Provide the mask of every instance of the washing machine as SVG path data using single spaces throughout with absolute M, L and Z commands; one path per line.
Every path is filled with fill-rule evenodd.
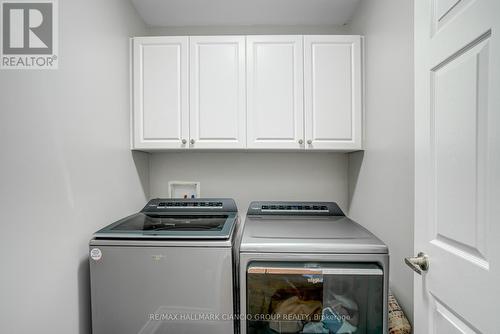
M 96 232 L 90 241 L 89 255 L 90 259 L 92 334 L 118 333 L 122 334 L 205 333 L 215 334 L 233 333 L 236 326 L 234 319 L 226 316 L 234 314 L 235 296 L 234 291 L 236 276 L 235 270 L 236 260 L 233 248 L 239 220 L 235 202 L 231 199 L 153 199 L 140 212 L 118 221 Z
M 387 314 L 389 255 L 387 246 L 365 228 L 348 218 L 335 202 L 260 202 L 251 202 L 247 213 L 241 240 L 239 266 L 239 303 L 241 334 L 298 333 L 342 333 L 375 334 L 387 333 Z

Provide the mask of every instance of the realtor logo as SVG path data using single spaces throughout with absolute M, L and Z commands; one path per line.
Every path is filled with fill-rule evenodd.
M 1 17 L 1 57 L 0 68 L 5 69 L 56 69 L 58 65 L 58 57 L 57 52 L 58 48 L 57 23 L 57 0 L 31 0 L 27 1 L 19 0 L 0 0 L 1 10 L 0 19 Z

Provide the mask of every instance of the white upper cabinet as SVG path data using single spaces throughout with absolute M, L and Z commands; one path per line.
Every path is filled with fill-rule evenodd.
M 133 129 L 132 148 L 137 149 L 161 149 L 182 148 L 186 146 L 189 131 L 188 86 L 188 37 L 147 37 L 143 38 L 134 38 L 133 43 Z
M 285 149 L 300 149 L 304 147 L 303 81 L 303 59 L 302 36 L 247 36 L 247 148 Z
M 353 150 L 362 148 L 362 107 L 361 36 L 323 36 L 304 36 L 304 94 L 305 116 L 305 133 L 306 149 Z
M 210 148 L 246 148 L 246 99 L 245 76 L 245 36 L 205 36 L 203 37 L 190 37 L 190 147 L 195 149 Z
M 142 150 L 179 149 L 256 149 L 352 151 L 362 149 L 362 40 L 360 36 L 337 35 L 298 36 L 280 35 L 276 36 L 256 35 L 252 36 L 218 36 L 142 37 L 133 39 L 133 91 L 132 148 Z

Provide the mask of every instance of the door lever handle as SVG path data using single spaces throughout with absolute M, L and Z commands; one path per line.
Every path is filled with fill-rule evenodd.
M 418 253 L 417 257 L 409 257 L 405 258 L 405 263 L 413 270 L 420 275 L 422 275 L 422 273 L 427 272 L 429 268 L 429 258 L 425 253 L 421 252 L 419 253 Z

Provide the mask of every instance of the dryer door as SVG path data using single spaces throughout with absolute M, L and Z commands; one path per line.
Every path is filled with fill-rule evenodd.
M 383 333 L 383 271 L 377 264 L 353 263 L 332 263 L 252 262 L 247 269 L 247 333 Z

